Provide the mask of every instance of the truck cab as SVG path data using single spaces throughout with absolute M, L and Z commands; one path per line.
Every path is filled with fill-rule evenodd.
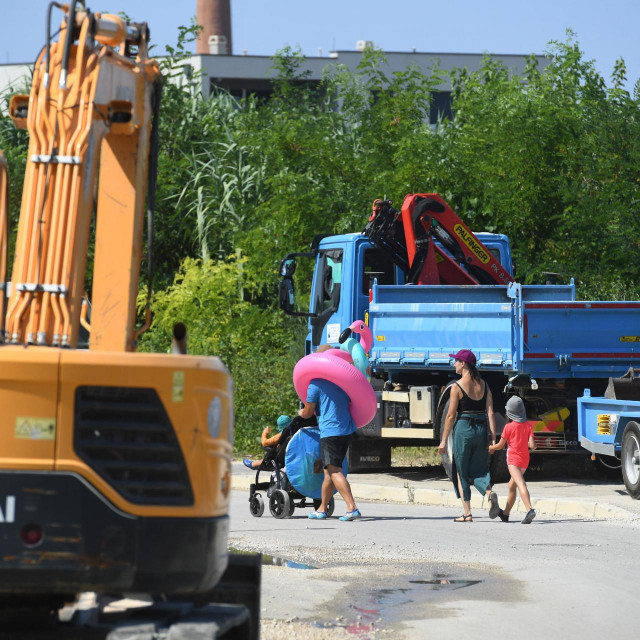
M 313 352 L 321 344 L 337 344 L 341 331 L 358 318 L 367 321 L 371 290 L 375 281 L 380 285 L 405 285 L 406 275 L 383 250 L 374 246 L 363 232 L 317 238 L 313 243 L 310 252 L 292 253 L 284 258 L 281 264 L 280 304 L 284 311 L 292 315 L 300 315 L 308 317 L 308 333 L 305 342 L 305 355 Z M 474 234 L 512 276 L 513 270 L 511 249 L 508 236 L 484 232 Z M 303 287 L 298 277 L 294 286 L 294 276 L 299 258 L 314 261 L 310 284 Z M 307 301 L 308 294 L 308 310 L 303 310 L 299 307 Z M 296 288 L 301 298 L 296 302 L 295 295 Z M 308 268 L 299 271 L 311 272 Z

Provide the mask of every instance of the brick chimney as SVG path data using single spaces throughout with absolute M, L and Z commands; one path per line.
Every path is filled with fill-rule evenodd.
M 231 12 L 231 0 L 196 0 L 196 12 L 197 22 L 204 27 L 196 44 L 196 54 L 232 55 Z

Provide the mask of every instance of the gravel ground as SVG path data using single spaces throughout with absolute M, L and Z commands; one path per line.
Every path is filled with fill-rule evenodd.
M 338 640 L 350 638 L 353 639 L 354 634 L 343 628 L 336 627 L 324 628 L 313 627 L 311 623 L 293 620 L 289 621 L 271 620 L 263 620 L 261 624 L 261 640 Z

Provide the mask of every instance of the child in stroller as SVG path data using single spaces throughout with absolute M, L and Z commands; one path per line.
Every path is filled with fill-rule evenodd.
M 273 517 L 280 519 L 291 517 L 296 507 L 301 508 L 309 506 L 315 508 L 320 504 L 320 500 L 314 500 L 304 496 L 293 488 L 287 476 L 285 466 L 285 456 L 288 443 L 300 428 L 317 426 L 317 420 L 315 416 L 307 419 L 297 416 L 291 420 L 290 424 L 282 429 L 279 440 L 272 446 L 266 448 L 265 456 L 256 468 L 255 482 L 250 485 L 249 505 L 251 514 L 255 517 L 261 517 L 264 512 L 265 504 L 260 492 L 264 491 L 269 502 L 269 509 Z M 260 471 L 271 472 L 269 482 L 260 482 Z M 332 498 L 327 510 L 328 515 L 333 511 L 334 503 Z
M 268 456 L 273 455 L 273 451 L 279 442 L 286 428 L 290 426 L 291 422 L 291 418 L 288 416 L 283 414 L 277 419 L 278 433 L 275 435 L 270 437 L 271 431 L 271 427 L 267 425 L 263 431 L 261 437 L 261 442 L 263 449 L 267 452 L 263 459 L 264 460 L 253 460 L 249 458 L 243 458 L 243 464 L 250 469 L 257 469 L 261 467 Z

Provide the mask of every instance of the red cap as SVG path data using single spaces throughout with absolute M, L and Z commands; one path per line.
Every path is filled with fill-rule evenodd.
M 448 354 L 452 358 L 465 362 L 474 366 L 476 365 L 476 358 L 472 351 L 465 349 L 461 349 L 455 354 Z

